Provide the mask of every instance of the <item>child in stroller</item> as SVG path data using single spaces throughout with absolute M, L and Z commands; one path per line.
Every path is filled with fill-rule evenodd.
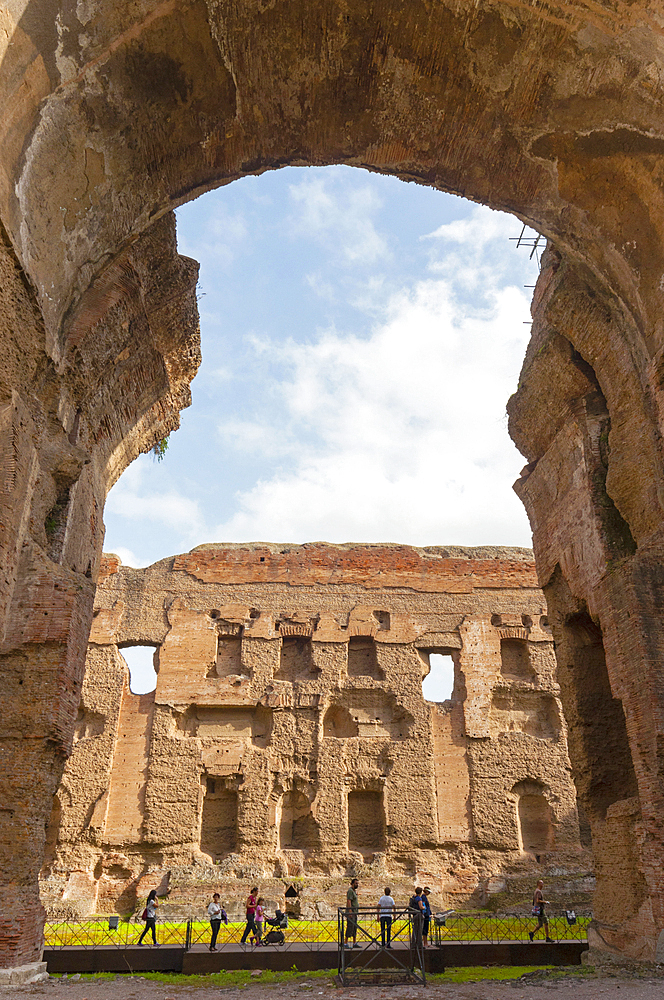
M 265 919 L 267 924 L 272 928 L 264 935 L 262 944 L 266 945 L 269 944 L 282 945 L 285 941 L 285 936 L 283 932 L 288 926 L 288 917 L 280 909 L 276 909 L 274 918 L 271 918 L 266 915 Z

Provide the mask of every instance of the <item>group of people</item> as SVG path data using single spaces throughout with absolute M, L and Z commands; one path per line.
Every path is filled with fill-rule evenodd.
M 429 946 L 428 937 L 432 912 L 428 898 L 431 892 L 430 887 L 417 887 L 409 900 L 408 908 L 416 919 L 415 927 L 418 938 L 421 930 L 421 938 L 424 948 Z M 391 887 L 387 886 L 376 907 L 380 925 L 381 939 L 381 948 L 392 949 L 392 926 L 396 913 L 396 903 L 391 893 Z M 347 892 L 346 901 L 346 923 L 344 944 L 346 948 L 360 948 L 357 938 L 359 903 L 357 891 L 359 884 L 358 879 L 353 879 Z
M 245 944 L 249 937 L 249 943 L 258 947 L 262 946 L 263 928 L 265 919 L 264 898 L 258 896 L 258 887 L 253 887 L 246 901 L 246 922 L 240 944 Z
M 416 888 L 408 903 L 408 909 L 414 917 L 413 932 L 419 944 L 420 933 L 423 947 L 429 947 L 429 932 L 432 913 L 429 898 L 432 889 L 426 886 Z M 354 878 L 351 882 L 346 898 L 346 923 L 344 944 L 346 948 L 360 948 L 357 939 L 359 904 L 357 890 L 359 886 L 358 880 Z M 396 914 L 396 904 L 388 885 L 378 901 L 377 909 L 380 925 L 381 947 L 391 949 L 392 931 L 392 924 Z M 544 928 L 546 942 L 552 944 L 556 942 L 549 936 L 549 922 L 544 909 L 550 904 L 544 897 L 543 890 L 544 882 L 540 879 L 533 894 L 532 915 L 537 917 L 537 926 L 528 932 L 531 943 L 540 929 Z
M 260 947 L 263 942 L 263 930 L 266 917 L 263 897 L 258 895 L 258 887 L 253 887 L 247 898 L 245 908 L 245 927 L 240 942 L 244 945 L 249 940 L 250 944 Z M 432 913 L 428 897 L 432 890 L 426 886 L 416 888 L 408 903 L 408 909 L 414 918 L 414 932 L 424 947 L 429 947 L 429 930 Z M 358 892 L 359 882 L 355 877 L 351 882 L 346 894 L 346 921 L 344 947 L 349 948 L 361 948 L 357 942 L 359 903 Z M 379 918 L 382 948 L 391 949 L 393 920 L 395 919 L 397 907 L 390 887 L 386 886 L 383 894 L 377 902 L 376 911 Z M 543 898 L 543 880 L 539 880 L 533 895 L 532 915 L 537 917 L 537 926 L 528 932 L 531 943 L 540 929 L 544 928 L 547 943 L 555 943 L 549 935 L 549 924 L 545 909 L 549 902 Z M 207 910 L 211 928 L 210 951 L 216 951 L 216 942 L 222 922 L 228 924 L 227 913 L 218 893 L 214 893 Z M 156 937 L 156 921 L 158 905 L 156 890 L 151 890 L 142 917 L 146 924 L 137 943 L 141 946 L 146 935 L 151 931 L 153 946 L 159 947 Z M 282 913 L 277 910 L 277 919 L 269 922 L 276 925 Z

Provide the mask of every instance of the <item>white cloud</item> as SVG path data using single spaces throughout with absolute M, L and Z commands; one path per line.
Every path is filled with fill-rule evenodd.
M 326 280 L 320 272 L 315 273 L 310 273 L 305 276 L 305 280 L 307 284 L 318 297 L 329 302 L 334 302 L 338 295 L 332 282 Z
M 242 211 L 232 212 L 220 199 L 213 202 L 206 202 L 206 205 L 214 205 L 213 211 L 201 215 L 196 246 L 190 246 L 182 230 L 178 230 L 178 253 L 191 257 L 197 260 L 205 261 L 206 267 L 226 270 L 234 260 L 242 247 L 246 244 L 249 233 L 249 229 Z M 206 295 L 203 289 L 201 296 Z
M 485 287 L 485 309 L 470 314 L 458 299 L 451 281 L 435 278 L 420 281 L 411 292 L 397 292 L 387 303 L 384 319 L 366 340 L 329 331 L 313 344 L 273 344 L 271 349 L 291 368 L 292 376 L 280 387 L 284 406 L 283 426 L 298 440 L 297 427 L 303 432 L 290 464 L 238 496 L 238 511 L 215 531 L 216 538 L 238 541 L 258 537 L 286 540 L 310 539 L 461 543 L 530 544 L 524 510 L 510 488 L 523 462 L 506 435 L 504 404 L 515 384 L 527 337 L 528 298 L 517 288 Z M 250 432 L 260 440 L 261 429 L 254 423 Z M 273 436 L 280 429 L 270 425 L 264 432 Z
M 220 439 L 228 446 L 238 451 L 249 452 L 258 456 L 285 456 L 292 452 L 293 446 L 289 433 L 283 428 L 273 426 L 269 423 L 249 420 L 227 420 L 222 424 L 218 426 L 218 432 Z
M 431 254 L 429 270 L 446 277 L 452 281 L 459 296 L 465 296 L 467 308 L 477 307 L 473 297 L 480 291 L 480 307 L 483 303 L 482 293 L 486 290 L 493 291 L 501 284 L 515 283 L 520 284 L 526 269 L 528 251 L 525 247 L 517 250 L 515 243 L 509 240 L 521 233 L 522 223 L 510 215 L 476 205 L 468 216 L 442 225 L 420 239 L 431 241 Z
M 290 220 L 293 235 L 300 237 L 304 236 L 327 244 L 337 259 L 348 265 L 373 264 L 390 256 L 387 240 L 376 230 L 372 217 L 377 211 L 381 203 L 376 191 L 369 182 L 362 185 L 344 183 L 335 184 L 335 176 L 315 174 L 289 186 L 289 194 L 295 210 Z
M 135 568 L 141 567 L 141 560 L 132 550 L 121 546 L 119 547 L 116 546 L 114 552 L 120 559 L 123 565 Z
M 206 529 L 198 502 L 187 497 L 172 489 L 164 491 L 144 490 L 144 463 L 149 459 L 143 458 L 137 460 L 131 465 L 109 493 L 105 509 L 111 514 L 137 522 L 144 522 L 152 525 L 156 523 L 177 534 L 183 545 Z M 135 564 L 140 564 L 140 560 L 129 550 L 124 550 L 132 556 Z

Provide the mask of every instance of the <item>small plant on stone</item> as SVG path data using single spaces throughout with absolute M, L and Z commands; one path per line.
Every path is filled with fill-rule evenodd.
M 164 459 L 169 443 L 169 436 L 166 436 L 155 443 L 152 449 L 152 454 L 156 461 L 160 462 Z

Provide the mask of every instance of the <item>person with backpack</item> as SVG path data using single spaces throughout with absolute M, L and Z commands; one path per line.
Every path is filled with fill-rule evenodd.
M 423 913 L 422 934 L 423 944 L 425 948 L 428 947 L 428 936 L 432 912 L 428 897 L 431 892 L 430 887 L 424 887 L 421 895 Z
M 422 899 L 423 889 L 416 886 L 414 895 L 410 897 L 408 907 L 411 912 L 412 927 L 411 940 L 411 949 L 422 944 L 422 933 L 424 913 L 424 905 Z
M 257 895 L 258 893 L 258 888 L 254 886 L 251 890 L 246 902 L 246 925 L 240 943 L 244 945 L 250 932 L 256 938 L 258 933 L 255 921 L 256 910 L 258 903 Z
M 157 947 L 161 946 L 157 943 L 156 934 L 156 918 L 158 905 L 156 890 L 151 890 L 148 896 L 146 906 L 141 917 L 145 922 L 145 927 L 137 943 L 139 946 L 143 946 L 143 939 L 150 929 L 152 933 L 153 946 Z
M 216 951 L 216 943 L 222 920 L 222 908 L 220 904 L 220 897 L 218 893 L 214 893 L 212 901 L 208 907 L 208 915 L 211 927 L 211 939 L 209 949 L 211 951 Z

